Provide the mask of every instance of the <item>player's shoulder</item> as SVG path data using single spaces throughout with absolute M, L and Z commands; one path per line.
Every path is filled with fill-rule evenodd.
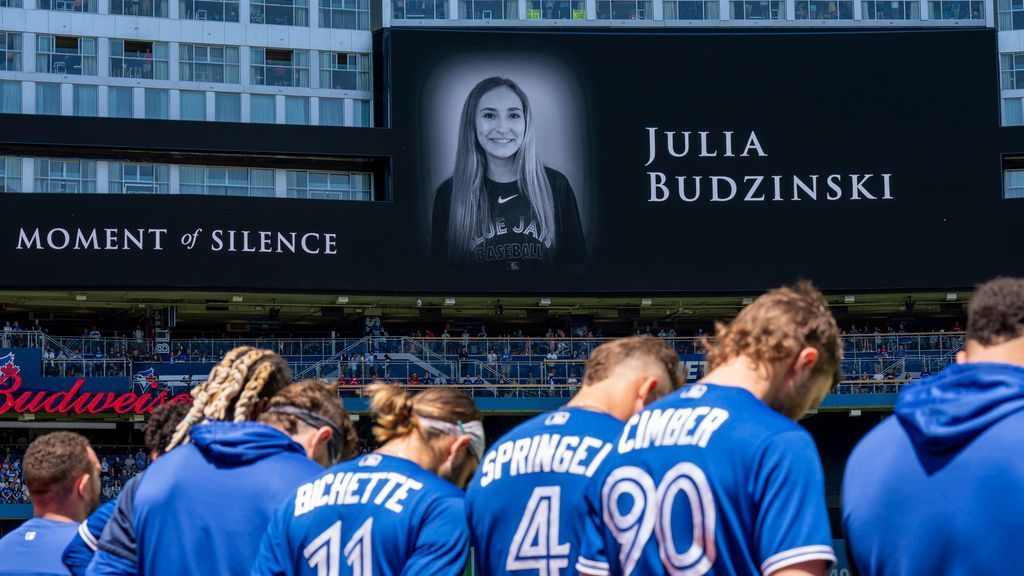
M 906 433 L 895 416 L 889 416 L 865 435 L 855 446 L 848 459 L 847 469 L 855 469 L 874 460 L 882 451 L 887 451 L 902 438 L 906 438 Z

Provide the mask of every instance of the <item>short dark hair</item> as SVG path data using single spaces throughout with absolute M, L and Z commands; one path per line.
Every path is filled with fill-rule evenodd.
M 967 339 L 976 341 L 984 346 L 992 346 L 1024 336 L 1024 278 L 998 277 L 978 286 L 968 305 Z
M 167 402 L 154 409 L 146 424 L 144 432 L 145 444 L 150 454 L 159 456 L 164 453 L 178 425 L 185 417 L 191 408 L 189 404 L 177 402 Z
M 272 408 L 283 407 L 296 408 L 316 415 L 328 421 L 345 435 L 334 440 L 339 449 L 339 454 L 344 460 L 354 456 L 358 440 L 356 431 L 342 402 L 333 386 L 325 382 L 308 379 L 287 386 L 279 391 L 270 399 L 266 411 L 259 416 L 258 421 L 277 428 L 290 435 L 297 434 L 300 424 L 305 423 L 299 417 L 285 412 L 273 412 Z
M 583 386 L 587 386 L 607 378 L 618 365 L 631 358 L 641 358 L 660 365 L 671 379 L 667 384 L 673 391 L 686 383 L 679 366 L 680 361 L 677 353 L 667 345 L 663 339 L 651 336 L 633 336 L 610 341 L 598 346 L 591 354 L 584 368 Z
M 23 471 L 24 481 L 33 496 L 63 494 L 71 488 L 74 480 L 84 474 L 96 472 L 88 454 L 90 443 L 84 436 L 73 432 L 61 431 L 47 434 L 36 439 L 28 446 L 24 458 Z

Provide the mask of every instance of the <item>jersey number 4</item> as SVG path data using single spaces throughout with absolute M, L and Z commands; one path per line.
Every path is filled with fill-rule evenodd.
M 561 569 L 567 568 L 569 564 L 570 543 L 560 543 L 560 486 L 542 486 L 534 489 L 515 534 L 506 562 L 506 571 L 537 570 L 539 576 L 558 576 Z
M 342 552 L 341 541 L 342 522 L 339 520 L 319 535 L 304 549 L 303 554 L 308 563 L 309 567 L 317 569 L 317 576 L 340 576 L 340 557 Z M 344 547 L 344 554 L 353 576 L 372 576 L 372 556 L 371 552 L 372 540 L 372 516 L 364 522 Z

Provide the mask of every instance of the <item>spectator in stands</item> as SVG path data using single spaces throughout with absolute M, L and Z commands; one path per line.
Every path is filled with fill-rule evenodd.
M 1024 564 L 1024 547 L 1020 546 L 1021 519 L 1024 514 L 1024 462 L 1020 455 L 1020 440 L 1024 433 L 1024 278 L 999 278 L 979 286 L 969 302 L 966 348 L 957 353 L 957 363 L 936 375 L 904 387 L 896 403 L 893 416 L 882 422 L 857 445 L 848 461 L 843 484 L 843 519 L 851 553 L 850 560 L 861 575 L 953 574 L 995 574 Z
M 25 454 L 24 476 L 32 501 L 34 517 L 0 539 L 0 574 L 62 575 L 68 573 L 59 559 L 64 548 L 76 533 L 77 527 L 97 506 L 100 493 L 99 473 L 100 465 L 96 455 L 86 438 L 76 433 L 62 431 L 41 436 L 30 444 Z
M 107 498 L 111 500 L 101 506 L 80 525 L 78 531 L 63 552 L 62 561 L 73 576 L 83 576 L 86 572 L 87 567 L 97 549 L 97 544 L 116 507 L 115 495 L 112 487 L 108 485 L 104 489 Z M 151 459 L 155 460 L 163 454 L 180 422 L 185 418 L 190 408 L 187 404 L 167 402 L 153 410 L 146 424 L 144 432 L 145 443 Z M 146 454 L 140 449 L 134 458 L 142 458 L 142 464 L 138 465 L 140 470 L 145 466 Z M 136 477 L 128 481 L 129 485 L 140 480 Z
M 138 558 L 138 573 L 159 576 L 167 574 L 247 574 L 274 508 L 307 478 L 350 455 L 355 445 L 355 432 L 345 410 L 333 389 L 324 383 L 309 380 L 290 385 L 291 374 L 282 358 L 273 352 L 243 347 L 230 352 L 198 390 L 189 416 L 179 426 L 167 449 L 172 449 L 188 437 L 192 442 L 156 460 L 132 491 L 124 492 L 109 526 L 105 530 L 89 574 L 123 574 L 126 559 Z M 163 554 L 169 548 L 176 553 Z
M 420 380 L 418 374 L 414 372 L 410 375 L 408 383 L 411 386 L 417 386 L 420 384 Z

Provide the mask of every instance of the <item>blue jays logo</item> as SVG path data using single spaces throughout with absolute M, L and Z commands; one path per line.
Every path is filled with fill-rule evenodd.
M 136 373 L 133 377 L 133 383 L 140 386 L 149 387 L 151 386 L 158 381 L 158 377 L 155 373 L 155 369 L 151 367 L 145 370 Z
M 15 362 L 15 356 L 14 351 L 0 357 L 0 385 L 10 386 L 12 389 L 17 387 L 21 383 L 20 368 Z

